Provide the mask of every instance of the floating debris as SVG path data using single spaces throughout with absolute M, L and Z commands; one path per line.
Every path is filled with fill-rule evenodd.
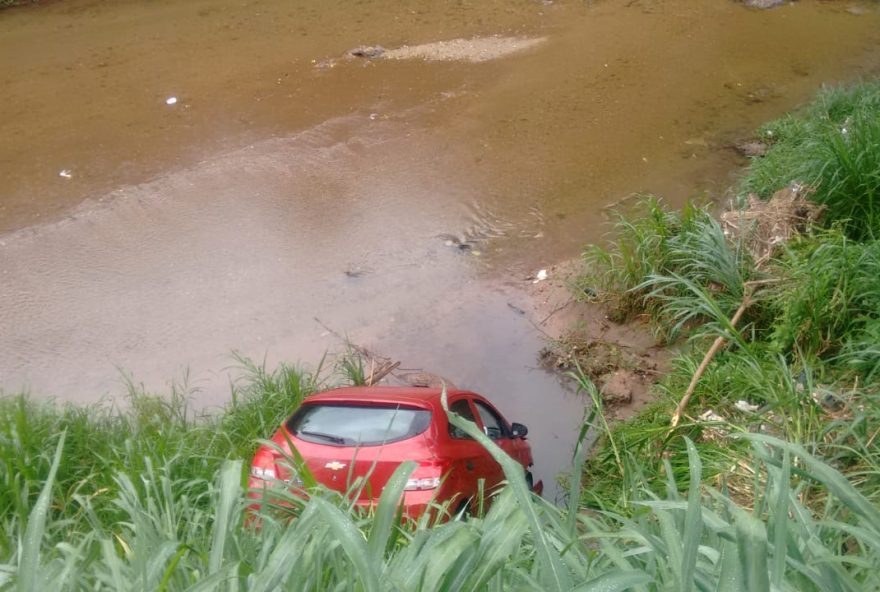
M 174 96 L 171 96 L 165 100 L 166 105 L 170 105 L 168 106 L 174 105 L 178 102 L 178 98 Z
M 64 169 L 59 172 L 59 176 L 63 178 L 68 179 L 72 178 L 72 174 L 70 170 L 66 169 Z

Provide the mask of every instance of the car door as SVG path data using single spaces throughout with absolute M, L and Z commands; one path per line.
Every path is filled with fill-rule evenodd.
M 450 448 L 454 461 L 449 477 L 453 489 L 465 499 L 476 498 L 480 490 L 479 480 L 484 479 L 483 489 L 487 491 L 500 481 L 497 465 L 483 446 L 468 436 L 461 430 L 449 423 Z M 478 419 L 471 401 L 470 397 L 462 397 L 450 403 L 450 410 L 463 418 L 475 423 L 479 429 L 483 429 Z
M 479 418 L 482 424 L 481 428 L 486 435 L 507 454 L 521 463 L 520 453 L 515 441 L 511 436 L 510 429 L 506 422 L 497 411 L 485 402 L 475 399 L 473 402 Z M 494 469 L 498 474 L 497 479 L 499 482 L 505 478 L 500 464 L 493 457 Z
M 487 402 L 475 399 L 474 404 L 482 423 L 482 428 L 485 434 L 489 437 L 510 456 L 519 462 L 525 467 L 529 465 L 529 458 L 528 447 L 523 439 L 513 437 L 509 424 L 493 406 Z

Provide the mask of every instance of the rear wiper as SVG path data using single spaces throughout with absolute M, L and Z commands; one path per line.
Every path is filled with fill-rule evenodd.
M 303 435 L 322 439 L 337 444 L 343 445 L 346 441 L 344 438 L 321 432 L 320 432 L 302 430 L 298 433 Z

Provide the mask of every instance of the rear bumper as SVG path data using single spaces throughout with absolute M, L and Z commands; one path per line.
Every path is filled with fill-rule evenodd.
M 403 514 L 405 518 L 416 519 L 421 517 L 435 501 L 436 490 L 424 490 L 422 491 L 405 491 L 402 496 Z M 266 496 L 270 484 L 264 480 L 251 476 L 248 481 L 248 488 L 247 497 L 254 501 L 247 507 L 250 511 L 255 512 L 259 511 Z M 360 499 L 355 502 L 355 506 L 364 512 L 374 511 L 378 504 L 378 499 Z M 308 496 L 300 490 L 288 489 L 290 493 L 305 500 Z M 270 497 L 271 503 L 282 505 L 287 505 L 276 500 Z
M 418 520 L 431 508 L 436 514 L 440 512 L 436 509 L 445 502 L 452 501 L 447 510 L 451 514 L 457 511 L 455 502 L 456 498 L 460 498 L 457 493 L 450 496 L 444 494 L 442 490 L 404 491 L 401 501 L 403 518 Z M 265 489 L 269 486 L 267 482 L 251 476 L 248 483 L 248 497 L 254 501 L 247 508 L 253 512 L 258 512 L 265 497 Z M 362 499 L 355 502 L 355 506 L 365 513 L 374 512 L 378 504 L 378 499 Z M 544 482 L 540 480 L 533 485 L 532 491 L 539 496 L 543 494 Z M 298 497 L 306 499 L 306 494 L 300 490 L 288 490 Z M 273 503 L 280 503 L 275 499 Z M 282 503 L 278 505 L 289 505 Z
M 404 517 L 415 520 L 420 518 L 435 501 L 434 497 L 437 490 L 425 490 L 423 491 L 405 491 L 400 502 L 402 506 L 402 513 Z M 355 504 L 355 506 L 365 512 L 375 511 L 378 504 L 378 500 L 358 500 Z

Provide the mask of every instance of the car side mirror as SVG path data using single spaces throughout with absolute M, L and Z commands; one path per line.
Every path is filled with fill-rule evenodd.
M 518 423 L 513 423 L 511 427 L 512 435 L 515 438 L 525 438 L 528 433 L 528 429 L 525 425 Z

